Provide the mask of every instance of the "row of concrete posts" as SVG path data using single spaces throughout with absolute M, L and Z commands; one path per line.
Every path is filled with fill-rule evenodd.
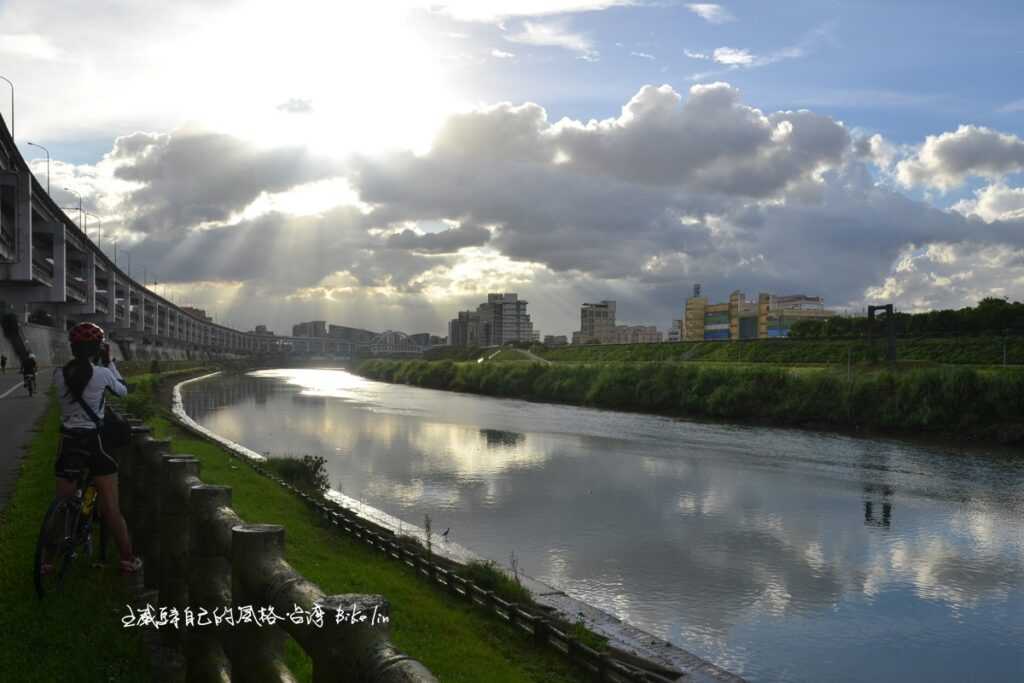
M 232 487 L 204 484 L 199 477 L 200 462 L 192 456 L 170 454 L 170 441 L 152 439 L 146 427 L 135 425 L 136 436 L 120 455 L 121 506 L 144 566 L 138 603 L 149 603 L 184 615 L 187 608 L 193 613 L 272 607 L 278 616 L 300 611 L 306 614 L 322 613 L 322 626 L 304 619 L 283 619 L 273 626 L 242 623 L 159 629 L 161 657 L 153 676 L 161 681 L 288 682 L 297 680 L 283 661 L 284 643 L 289 635 L 313 661 L 313 680 L 318 683 L 357 681 L 371 683 L 429 683 L 437 681 L 422 664 L 401 654 L 390 641 L 386 620 L 389 606 L 383 596 L 355 594 L 328 595 L 294 570 L 284 558 L 284 527 L 267 524 L 245 524 L 231 507 Z M 375 614 L 379 619 L 353 623 L 348 614 Z

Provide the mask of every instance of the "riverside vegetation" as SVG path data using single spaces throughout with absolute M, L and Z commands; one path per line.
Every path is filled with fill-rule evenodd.
M 780 425 L 959 435 L 1019 443 L 1024 437 L 1024 371 L 950 366 L 889 369 L 868 365 L 833 367 L 786 367 L 771 365 L 677 362 L 595 362 L 581 363 L 485 362 L 367 360 L 359 365 L 356 372 L 368 378 L 423 387 L 586 406 L 683 416 L 759 421 Z M 742 345 L 716 343 L 724 351 Z M 647 345 L 653 354 L 665 345 Z

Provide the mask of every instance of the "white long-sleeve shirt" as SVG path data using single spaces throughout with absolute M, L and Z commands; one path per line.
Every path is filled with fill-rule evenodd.
M 119 373 L 112 359 L 108 367 L 93 365 L 93 373 L 82 393 L 82 400 L 102 419 L 104 412 L 105 391 L 109 389 L 117 396 L 127 395 L 127 386 Z M 96 429 L 96 424 L 69 391 L 64 381 L 62 367 L 54 369 L 53 379 L 60 403 L 63 427 L 69 429 Z

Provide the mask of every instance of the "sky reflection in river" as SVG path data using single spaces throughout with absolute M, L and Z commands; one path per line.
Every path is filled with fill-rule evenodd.
M 524 571 L 754 680 L 965 680 L 1024 680 L 1024 471 L 1019 463 L 998 454 L 970 457 L 897 443 L 806 432 L 681 422 L 664 418 L 488 398 L 384 384 L 339 371 L 281 370 L 217 379 L 185 387 L 185 410 L 205 426 L 258 452 L 328 455 L 332 486 L 415 525 L 429 512 L 437 529 L 451 527 L 454 541 L 502 562 L 514 551 Z

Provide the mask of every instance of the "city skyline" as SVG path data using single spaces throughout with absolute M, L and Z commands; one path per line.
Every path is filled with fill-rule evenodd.
M 104 249 L 117 242 L 138 275 L 146 270 L 169 296 L 207 310 L 245 330 L 261 323 L 285 331 L 296 320 L 331 319 L 371 329 L 445 330 L 447 320 L 493 291 L 519 291 L 542 334 L 572 334 L 582 301 L 616 300 L 631 322 L 663 326 L 679 316 L 692 282 L 701 282 L 716 301 L 733 291 L 815 292 L 840 311 L 883 299 L 905 310 L 969 306 L 985 295 L 1024 299 L 1024 107 L 1012 74 L 1022 10 L 1011 3 L 940 4 L 921 32 L 921 6 L 863 2 L 856 7 L 804 2 L 695 4 L 574 0 L 548 3 L 397 3 L 385 9 L 323 8 L 313 3 L 277 8 L 246 2 L 164 5 L 139 3 L 102 11 L 13 0 L 0 8 L 0 73 L 16 83 L 17 144 L 42 182 L 48 165 L 29 141 L 48 147 L 53 195 L 63 207 L 78 202 L 64 187 L 80 192 L 86 210 L 102 218 Z M 0 83 L 0 113 L 10 125 L 7 85 Z

